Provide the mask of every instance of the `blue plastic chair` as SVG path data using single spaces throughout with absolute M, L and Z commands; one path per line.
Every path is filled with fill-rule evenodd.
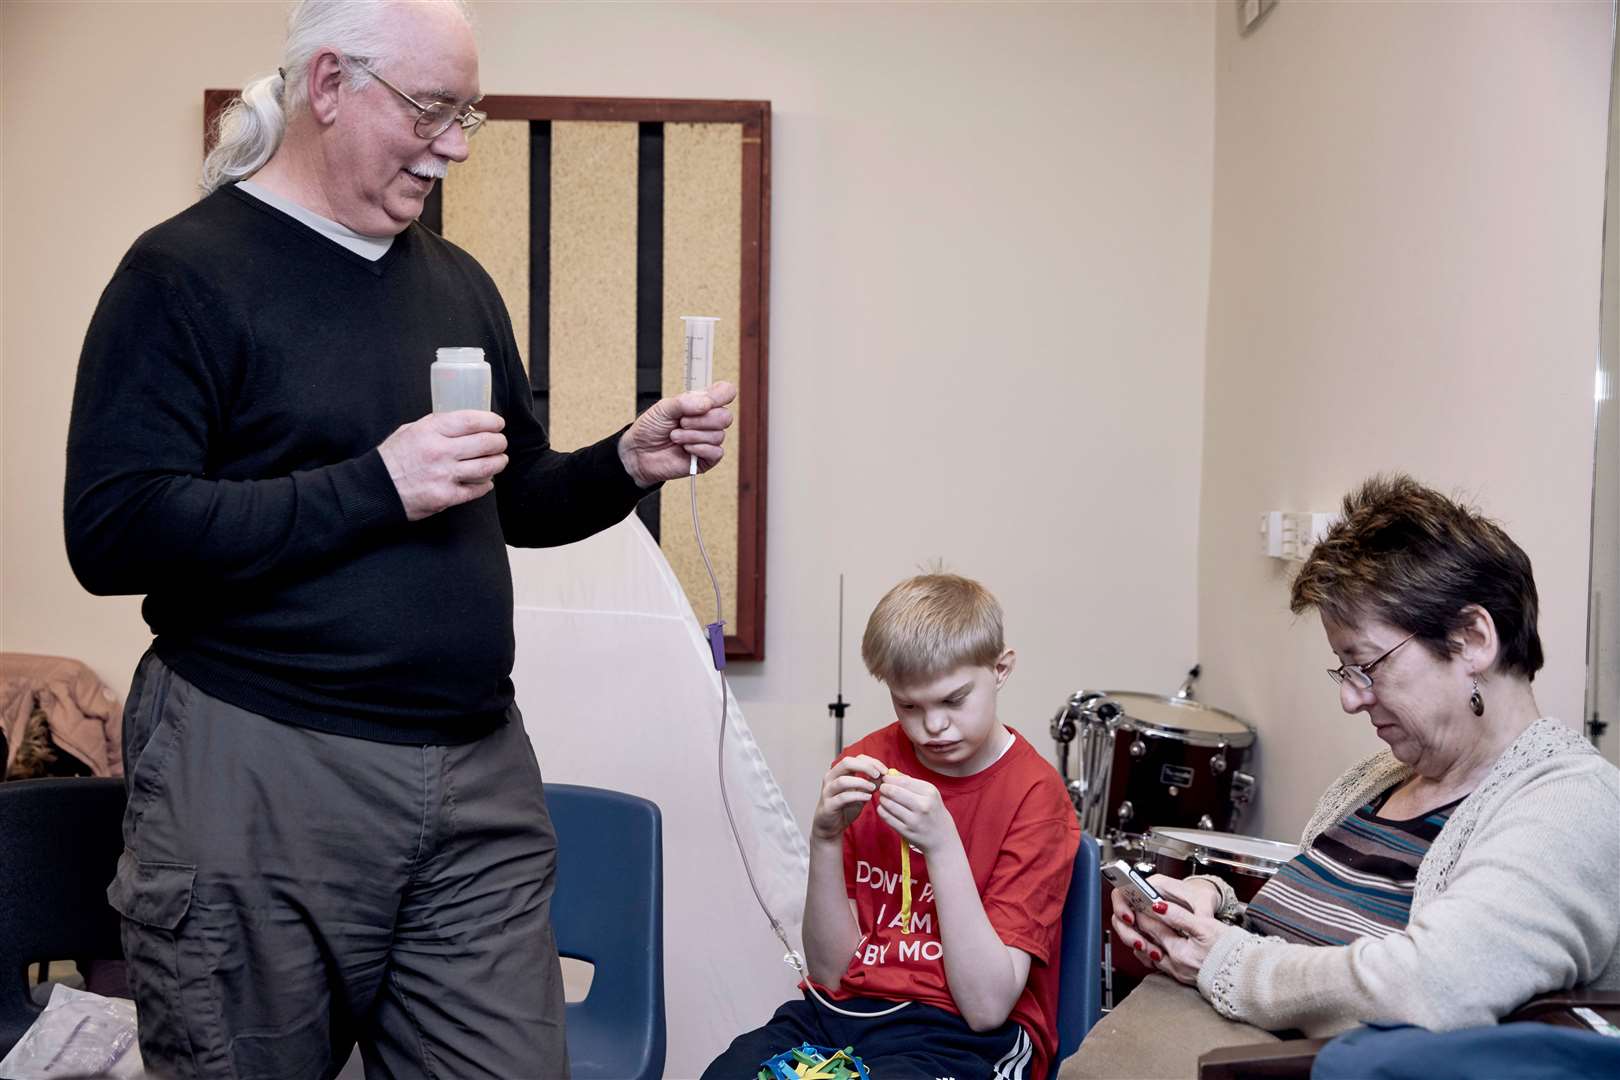
M 1073 1053 L 1101 1015 L 1101 975 L 1100 856 L 1097 842 L 1089 835 L 1082 833 L 1062 917 L 1061 961 L 1058 1002 L 1058 1048 L 1053 1067 Z
M 661 814 L 655 803 L 628 794 L 584 786 L 547 783 L 545 797 L 558 838 L 557 887 L 552 899 L 551 915 L 560 955 L 594 964 L 594 976 L 585 1000 L 566 1006 L 567 1044 L 575 1080 L 655 1080 L 662 1076 L 666 1051 L 666 1022 L 663 982 L 663 936 Z

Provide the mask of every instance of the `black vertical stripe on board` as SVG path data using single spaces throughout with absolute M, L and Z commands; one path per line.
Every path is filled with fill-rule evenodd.
M 664 129 L 662 123 L 644 122 L 639 125 L 636 297 L 636 412 L 637 416 L 662 398 L 663 380 L 662 340 L 665 314 L 663 308 L 664 230 Z M 660 539 L 660 499 L 657 490 L 637 504 L 637 512 L 656 542 Z
M 529 222 L 530 256 L 529 334 L 528 353 L 534 412 L 542 425 L 549 428 L 550 267 L 551 249 L 551 123 L 547 121 L 531 121 L 529 127 L 530 218 Z
M 446 179 L 442 179 L 433 184 L 424 202 L 423 210 L 419 218 L 420 223 L 437 234 L 442 235 L 443 231 L 443 198 L 442 189 Z

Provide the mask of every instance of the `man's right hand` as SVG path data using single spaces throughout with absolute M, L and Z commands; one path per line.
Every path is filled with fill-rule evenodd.
M 835 841 L 872 798 L 886 770 L 882 763 L 867 755 L 853 755 L 836 762 L 826 775 L 813 818 L 811 832 L 813 840 Z
M 503 417 L 495 413 L 475 410 L 431 414 L 398 428 L 378 448 L 410 521 L 417 521 L 457 505 L 482 497 L 493 489 L 493 478 L 508 465 Z

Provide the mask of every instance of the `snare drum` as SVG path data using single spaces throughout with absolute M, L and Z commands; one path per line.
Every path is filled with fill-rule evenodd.
M 1150 863 L 1153 872 L 1180 879 L 1196 874 L 1207 874 L 1219 877 L 1231 885 L 1239 900 L 1247 903 L 1280 868 L 1300 853 L 1297 845 L 1268 839 L 1192 829 L 1154 827 L 1142 841 L 1142 861 Z
M 1232 714 L 1187 699 L 1132 692 L 1083 692 L 1073 695 L 1052 721 L 1051 732 L 1058 745 L 1058 762 L 1085 831 L 1103 840 L 1135 846 L 1151 826 L 1225 830 L 1236 824 L 1253 794 L 1254 779 L 1240 769 L 1256 738 L 1252 727 Z M 1069 743 L 1078 741 L 1078 777 L 1070 778 Z
M 1267 881 L 1287 862 L 1299 854 L 1297 845 L 1254 837 L 1192 829 L 1154 827 L 1135 849 L 1118 851 L 1145 874 L 1160 874 L 1180 880 L 1195 874 L 1210 874 L 1230 884 L 1239 900 L 1247 904 Z M 1114 949 L 1111 929 L 1112 891 L 1105 880 L 1102 887 L 1102 909 L 1105 956 L 1103 978 L 1105 1003 L 1111 1008 L 1153 971 L 1128 950 Z

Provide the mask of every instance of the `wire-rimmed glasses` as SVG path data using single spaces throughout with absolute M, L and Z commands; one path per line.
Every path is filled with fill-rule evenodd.
M 471 104 L 459 107 L 448 101 L 435 101 L 424 104 L 419 102 L 386 79 L 365 61 L 350 57 L 353 62 L 390 90 L 417 110 L 419 114 L 414 126 L 416 136 L 428 140 L 435 139 L 450 128 L 451 124 L 458 124 L 469 138 L 487 119 L 487 113 L 473 108 Z
M 1353 687 L 1363 690 L 1369 689 L 1373 687 L 1372 669 L 1417 635 L 1414 632 L 1373 660 L 1365 664 L 1357 665 L 1341 665 L 1334 669 L 1327 669 L 1327 673 L 1336 684 L 1342 684 L 1348 681 Z

